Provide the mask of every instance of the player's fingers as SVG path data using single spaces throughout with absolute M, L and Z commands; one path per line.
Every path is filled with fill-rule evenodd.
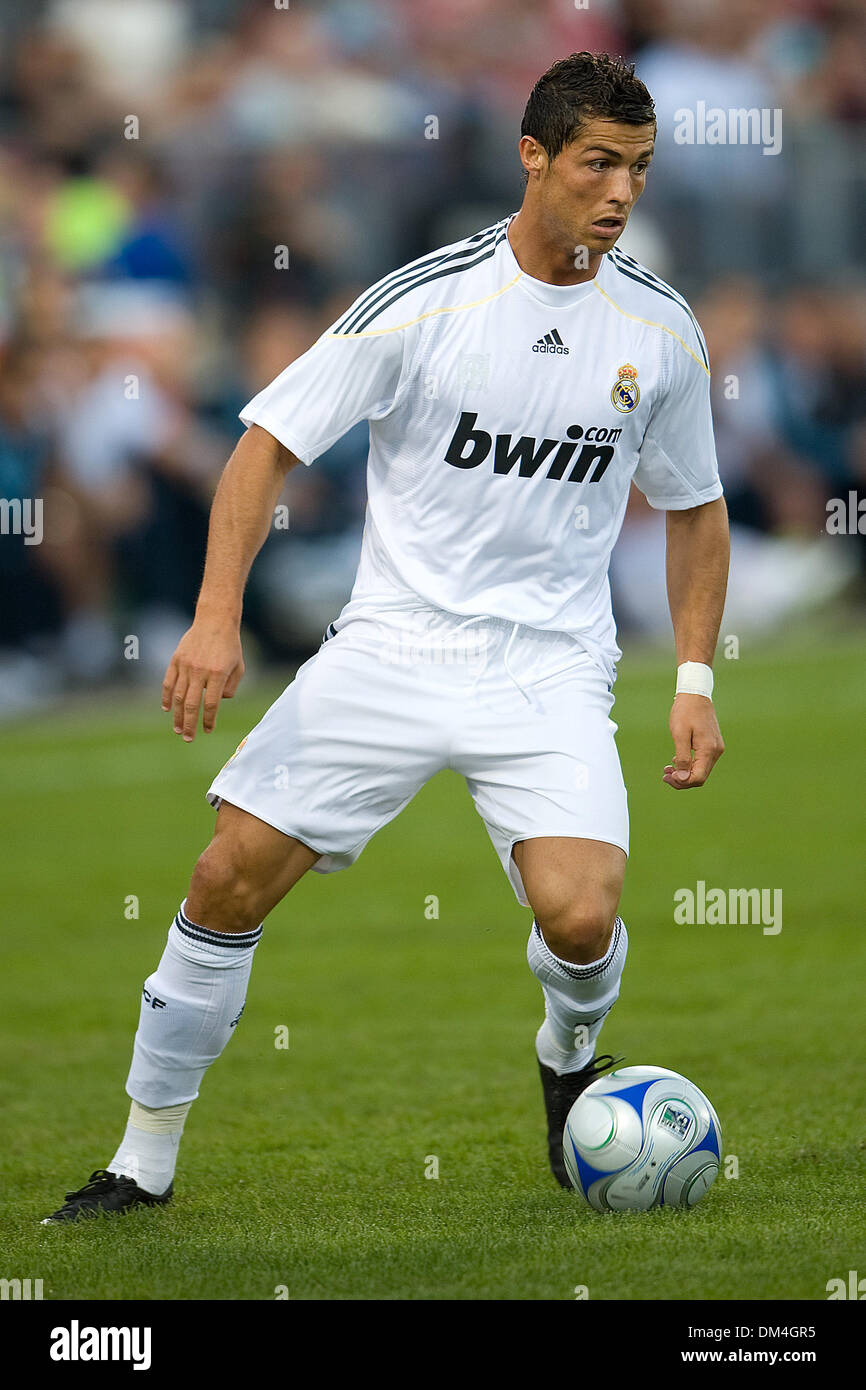
M 173 727 L 174 732 L 179 735 L 183 733 L 184 702 L 189 681 L 189 674 L 185 668 L 181 668 L 178 673 L 173 692 L 172 701 Z
M 663 779 L 667 784 L 681 790 L 704 785 L 718 759 L 724 751 L 724 744 L 720 742 L 695 751 L 694 758 L 690 760 L 687 778 L 683 778 L 681 774 L 684 769 L 678 765 L 676 760 L 664 769 Z
M 663 781 L 668 785 L 680 790 L 688 787 L 693 784 L 688 780 L 683 780 L 678 771 L 671 765 L 665 768 L 663 775 Z
M 183 710 L 182 731 L 184 741 L 192 741 L 196 733 L 204 686 L 204 675 L 194 673 L 191 677 L 183 701 Z
M 708 744 L 700 746 L 696 751 L 689 785 L 699 786 L 705 783 L 717 761 L 724 751 L 724 744 L 719 740 L 714 740 Z
M 204 703 L 202 727 L 204 732 L 211 732 L 215 726 L 219 702 L 223 695 L 226 682 L 225 676 L 219 673 L 209 673 L 204 691 Z
M 691 768 L 688 781 L 681 784 L 685 787 L 698 787 L 704 784 L 711 770 L 714 760 L 710 754 L 696 752 Z
M 679 737 L 676 742 L 676 751 L 671 763 L 664 768 L 663 781 L 676 788 L 683 788 L 692 785 L 691 779 L 693 771 L 693 763 L 690 737 L 684 745 Z
M 690 781 L 693 769 L 691 742 L 690 736 L 688 739 L 677 739 L 675 747 L 675 755 L 673 761 L 673 782 L 685 785 Z
M 223 692 L 223 698 L 232 698 L 236 691 L 245 672 L 245 666 L 241 660 L 230 674 L 226 682 Z
M 173 658 L 169 664 L 165 676 L 162 687 L 162 708 L 165 712 L 170 710 L 175 686 L 177 681 L 178 673 L 177 663 Z

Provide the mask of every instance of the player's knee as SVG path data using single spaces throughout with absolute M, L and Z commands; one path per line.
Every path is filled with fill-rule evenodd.
M 210 844 L 200 857 L 194 869 L 187 898 L 187 914 L 192 920 L 217 931 L 237 932 L 254 930 L 260 923 L 257 887 L 225 842 L 225 837 L 219 837 Z
M 616 913 L 605 902 L 581 901 L 563 907 L 536 918 L 545 941 L 551 951 L 561 959 L 574 964 L 588 964 L 601 958 L 607 950 L 611 939 Z

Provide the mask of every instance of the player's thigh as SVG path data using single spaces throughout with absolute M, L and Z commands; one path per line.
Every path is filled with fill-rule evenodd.
M 376 625 L 357 620 L 336 634 L 306 663 L 213 780 L 207 796 L 214 803 L 225 800 L 317 851 L 317 871 L 330 872 L 352 865 L 371 838 L 401 810 L 431 776 L 447 763 L 448 735 L 442 720 L 443 696 L 447 695 L 447 672 L 389 659 L 392 653 Z
M 542 663 L 541 678 L 533 682 L 533 669 L 520 673 L 534 697 L 530 705 L 513 683 L 503 681 L 497 699 L 470 730 L 472 742 L 464 751 L 458 765 L 520 903 L 532 906 L 543 932 L 546 925 L 561 938 L 565 932 L 594 944 L 612 926 L 622 886 L 628 848 L 628 803 L 610 713 L 613 697 L 605 675 L 588 659 L 576 658 L 571 665 L 547 675 Z
M 213 838 L 196 865 L 187 898 L 186 913 L 192 920 L 212 929 L 232 932 L 253 930 L 317 860 L 319 854 L 300 841 L 224 800 L 219 809 Z
M 563 836 L 539 836 L 515 843 L 512 853 L 528 900 L 547 944 L 555 954 L 577 962 L 598 959 L 609 943 L 623 887 L 627 860 L 624 850 L 617 845 L 603 841 Z

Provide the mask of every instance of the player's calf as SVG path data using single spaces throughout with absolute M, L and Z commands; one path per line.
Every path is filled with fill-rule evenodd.
M 613 1062 L 596 1057 L 595 1048 L 604 1020 L 617 999 L 628 946 L 628 937 L 624 922 L 617 916 L 607 949 L 600 958 L 582 966 L 561 958 L 550 948 L 537 922 L 533 923 L 527 949 L 528 964 L 542 985 L 545 1004 L 545 1019 L 536 1037 L 536 1050 L 541 1074 L 547 1123 L 548 1155 L 553 1174 L 561 1185 L 568 1186 L 562 1155 L 562 1132 L 568 1111 L 576 1098 L 598 1073 Z
M 527 946 L 527 961 L 542 986 L 545 1005 L 545 1019 L 537 1036 L 536 1047 L 539 1060 L 558 1073 L 578 1071 L 592 1059 L 603 1022 L 618 997 L 628 946 L 628 934 L 624 923 L 617 916 L 607 949 L 600 958 L 585 965 L 575 964 L 560 957 L 551 949 L 538 923 L 534 921 Z
M 222 806 L 218 818 L 218 832 L 194 871 L 197 909 L 186 899 L 174 918 L 158 968 L 144 983 L 132 1062 L 125 1090 L 133 1098 L 123 1139 L 107 1169 L 97 1171 L 48 1221 L 70 1221 L 82 1215 L 123 1211 L 133 1206 L 162 1204 L 171 1195 L 179 1145 L 187 1113 L 206 1071 L 231 1039 L 243 1013 L 254 952 L 262 933 L 261 919 L 317 857 L 306 847 L 234 807 Z

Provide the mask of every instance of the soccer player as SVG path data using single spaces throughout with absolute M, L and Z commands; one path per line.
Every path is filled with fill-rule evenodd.
M 662 780 L 677 791 L 702 787 L 723 747 L 712 701 L 712 665 L 726 590 L 729 533 L 713 442 L 707 352 L 700 330 L 683 296 L 615 246 L 648 177 L 656 130 L 653 101 L 629 64 L 583 52 L 558 61 L 536 82 L 524 113 L 519 150 L 527 185 L 519 212 L 392 272 L 362 294 L 325 333 L 241 411 L 246 430 L 226 467 L 214 500 L 203 583 L 193 624 L 179 643 L 164 680 L 163 704 L 185 742 L 214 727 L 219 701 L 234 694 L 244 672 L 240 634 L 243 588 L 290 468 L 310 465 L 358 420 L 370 421 L 367 517 L 356 583 L 318 649 L 216 777 L 207 794 L 218 810 L 214 838 L 198 860 L 157 969 L 145 982 L 127 1090 L 133 1104 L 115 1157 L 47 1220 L 165 1203 L 171 1196 L 181 1130 L 208 1066 L 220 1055 L 239 1021 L 263 920 L 308 869 L 324 873 L 347 867 L 432 775 L 446 766 L 462 773 L 519 902 L 533 909 L 527 961 L 542 986 L 546 1014 L 536 1038 L 554 1177 L 568 1187 L 562 1154 L 564 1116 L 581 1091 L 615 1060 L 595 1053 L 602 1022 L 618 997 L 629 938 L 618 911 L 628 851 L 627 803 L 610 716 L 618 657 L 607 570 L 633 482 L 667 519 L 667 581 L 679 669 L 670 721 L 674 752 Z

